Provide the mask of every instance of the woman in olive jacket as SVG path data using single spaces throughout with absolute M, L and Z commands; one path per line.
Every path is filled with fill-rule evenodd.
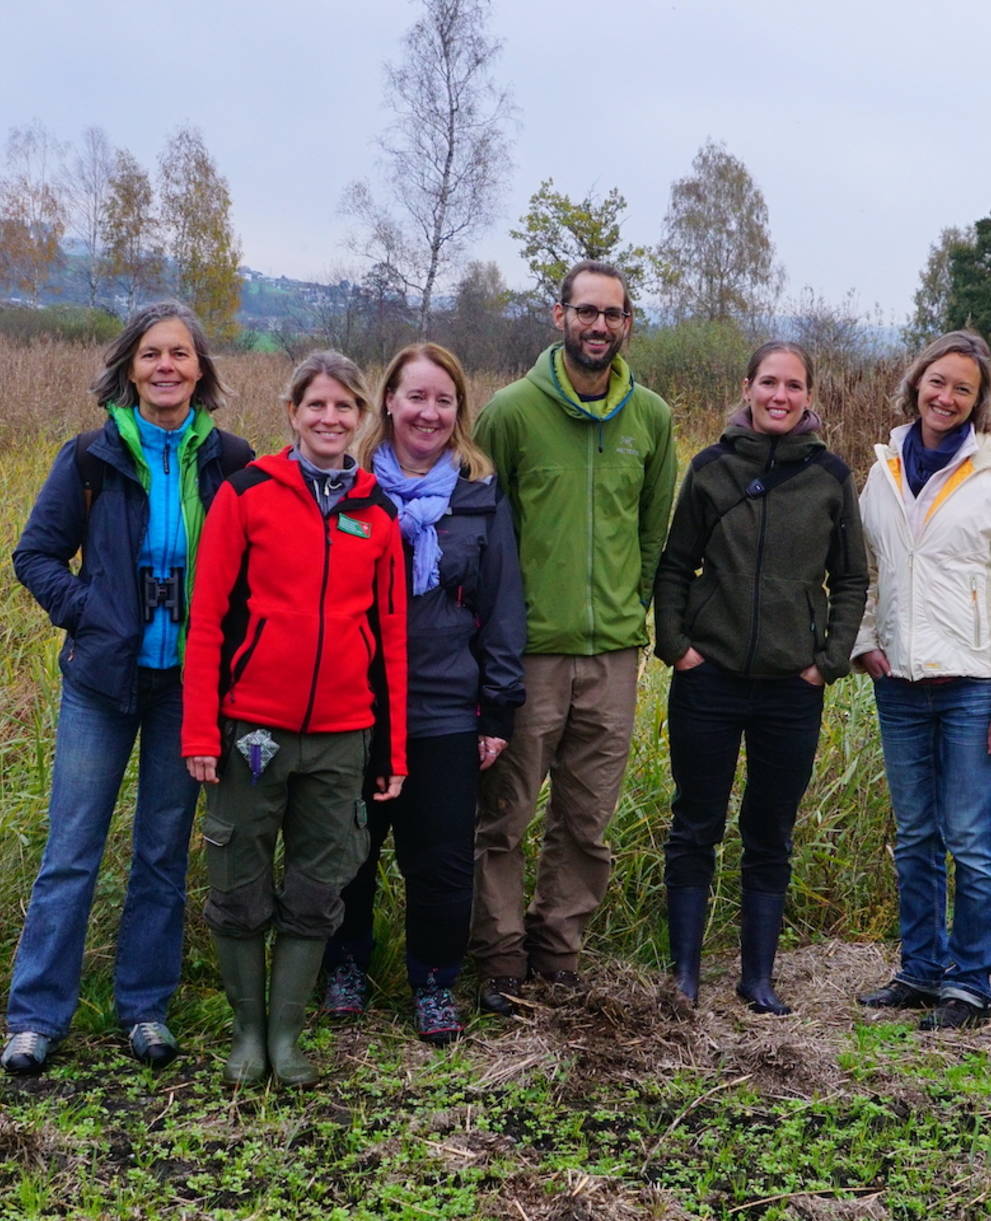
M 810 410 L 813 374 L 810 356 L 797 344 L 772 342 L 753 353 L 743 384 L 743 401 L 718 444 L 695 456 L 682 488 L 655 586 L 656 654 L 674 667 L 669 703 L 670 754 L 676 789 L 666 855 L 669 933 L 677 987 L 693 1004 L 697 998 L 700 956 L 717 843 L 721 840 L 742 737 L 747 745 L 747 781 L 739 815 L 743 845 L 740 997 L 757 1013 L 790 1013 L 773 989 L 772 973 L 790 870 L 791 835 L 797 808 L 810 778 L 819 735 L 824 685 L 844 675 L 862 614 L 868 579 L 854 484 L 848 468 L 827 450 L 818 434 L 819 418 Z

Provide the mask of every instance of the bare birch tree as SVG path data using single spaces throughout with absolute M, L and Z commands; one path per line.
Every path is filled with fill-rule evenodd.
M 502 45 L 486 33 L 490 0 L 423 0 L 423 14 L 404 36 L 399 65 L 386 64 L 386 101 L 396 118 L 381 140 L 390 193 L 404 221 L 398 222 L 375 204 L 366 186 L 352 183 L 344 204 L 366 227 L 366 254 L 397 269 L 408 287 L 420 295 L 419 332 L 422 338 L 428 333 L 432 302 L 438 279 L 460 252 L 465 241 L 492 222 L 500 188 L 507 176 L 509 144 L 503 129 L 512 109 L 508 93 L 495 85 L 490 72 Z M 383 258 L 383 236 L 392 244 Z
M 66 170 L 64 180 L 71 218 L 71 226 L 83 248 L 82 276 L 86 286 L 89 307 L 95 307 L 105 280 L 103 252 L 103 234 L 110 191 L 110 179 L 113 172 L 114 154 L 106 134 L 102 128 L 91 126 L 84 130 L 81 145 Z

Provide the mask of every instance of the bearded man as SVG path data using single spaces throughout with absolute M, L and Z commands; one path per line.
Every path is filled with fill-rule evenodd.
M 636 384 L 620 352 L 631 331 L 633 308 L 624 278 L 615 266 L 590 259 L 574 266 L 563 279 L 552 320 L 564 339 L 543 352 L 527 376 L 499 391 L 479 416 L 475 437 L 490 456 L 512 505 L 524 581 L 528 634 L 524 660 L 527 697 L 509 747 L 483 776 L 477 833 L 472 951 L 478 966 L 480 1008 L 509 1017 L 528 976 L 567 988 L 581 987 L 577 967 L 584 926 L 605 895 L 612 858 L 603 837 L 618 800 L 633 731 L 639 649 L 647 643 L 646 614 L 667 528 L 677 469 L 670 408 L 656 393 Z M 524 915 L 524 838 L 548 772 L 550 793 L 533 897 Z

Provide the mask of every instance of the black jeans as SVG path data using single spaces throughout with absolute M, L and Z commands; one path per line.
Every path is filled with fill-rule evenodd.
M 388 802 L 367 801 L 371 845 L 368 857 L 353 881 L 341 893 L 346 908 L 343 923 L 329 943 L 324 964 L 331 969 L 350 953 L 362 967 L 367 967 L 373 944 L 373 914 L 379 855 L 391 826 L 394 837 L 397 861 L 406 886 L 406 960 L 411 986 L 422 986 L 431 970 L 440 985 L 453 984 L 466 952 L 472 907 L 474 842 L 479 760 L 476 732 L 410 739 L 407 748 L 409 772 L 400 797 Z
M 673 674 L 668 705 L 671 766 L 676 789 L 672 804 L 673 820 L 666 848 L 665 883 L 670 887 L 709 887 L 714 872 L 715 846 L 722 840 L 741 739 L 746 741 L 747 780 L 740 812 L 743 890 L 783 895 L 790 879 L 791 836 L 797 809 L 809 781 L 819 737 L 824 688 L 811 685 L 798 676 L 772 679 L 745 679 L 708 663 Z

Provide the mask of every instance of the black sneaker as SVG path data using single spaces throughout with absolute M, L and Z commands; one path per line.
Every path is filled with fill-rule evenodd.
M 856 996 L 859 1004 L 873 1008 L 922 1008 L 936 1004 L 937 999 L 935 995 L 922 991 L 907 983 L 896 978 L 885 985 L 869 992 Z
M 982 1025 L 988 1020 L 989 1012 L 987 1008 L 980 1005 L 970 1003 L 958 998 L 954 997 L 941 1001 L 932 1012 L 920 1021 L 919 1029 L 923 1031 L 932 1031 L 942 1029 L 957 1029 Z
M 416 988 L 413 993 L 414 1023 L 421 1039 L 439 1046 L 458 1039 L 463 1032 L 464 1026 L 457 1009 L 452 991 L 448 988 L 439 986 L 431 973 L 425 986 Z
M 369 986 L 367 974 L 355 961 L 353 957 L 349 956 L 328 974 L 322 1010 L 334 1019 L 345 1019 L 358 1017 L 364 1014 L 368 1002 Z

